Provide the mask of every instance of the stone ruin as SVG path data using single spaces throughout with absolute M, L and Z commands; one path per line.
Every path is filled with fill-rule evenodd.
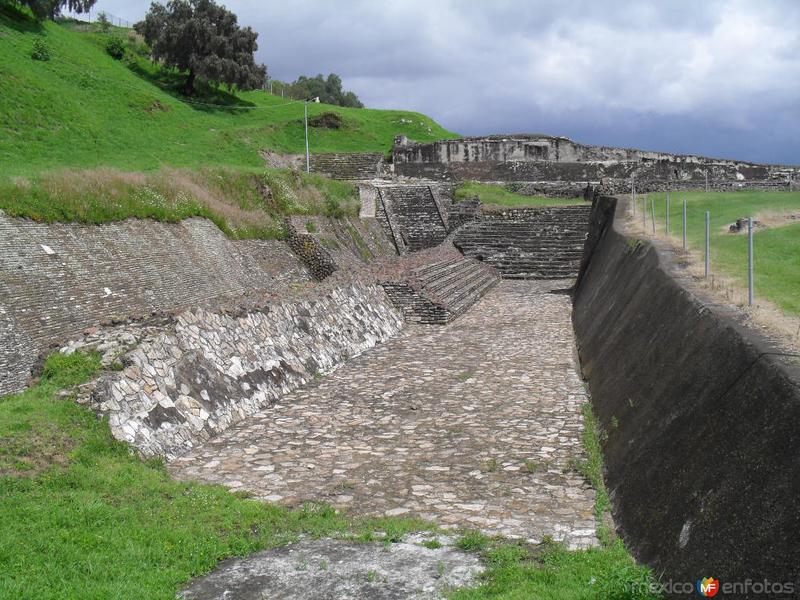
M 665 432 L 636 438 L 638 414 L 661 409 L 642 398 L 639 412 L 624 407 L 647 383 L 628 376 L 629 395 L 615 395 L 618 371 L 595 366 L 598 356 L 628 353 L 620 364 L 645 366 L 660 324 L 657 318 L 607 336 L 607 323 L 636 322 L 637 315 L 602 322 L 603 312 L 628 310 L 624 297 L 666 288 L 690 318 L 707 315 L 660 270 L 652 251 L 647 263 L 612 229 L 614 207 L 599 193 L 687 189 L 796 189 L 799 168 L 579 144 L 566 138 L 538 135 L 508 135 L 417 144 L 398 137 L 390 161 L 382 154 L 315 155 L 313 170 L 360 182 L 361 215 L 336 222 L 320 217 L 293 216 L 286 220 L 287 242 L 233 242 L 202 218 L 174 225 L 132 221 L 105 226 L 44 225 L 0 215 L 0 393 L 19 390 L 48 352 L 95 349 L 103 353 L 104 375 L 78 390 L 78 400 L 109 419 L 113 433 L 145 455 L 171 458 L 172 472 L 253 490 L 273 502 L 292 497 L 275 495 L 274 482 L 307 481 L 309 495 L 319 492 L 348 508 L 354 497 L 374 503 L 384 515 L 446 516 L 448 523 L 536 540 L 547 534 L 579 548 L 596 544 L 590 489 L 567 466 L 582 454 L 580 404 L 589 399 L 577 373 L 571 317 L 576 325 L 580 353 L 600 417 L 611 433 L 610 473 L 616 502 L 640 502 L 639 491 L 651 489 L 646 466 L 622 477 L 630 444 L 671 443 Z M 694 567 L 711 555 L 702 536 L 693 535 L 684 549 L 678 514 L 702 478 L 680 478 L 687 462 L 665 450 L 658 459 L 676 473 L 674 480 L 663 479 L 656 518 L 639 518 L 629 509 L 630 534 L 647 552 L 641 560 L 683 574 L 685 564 L 656 555 L 667 539 L 670 553 Z M 325 462 L 332 441 L 314 436 L 338 417 L 353 436 L 348 457 L 365 452 L 372 475 L 356 492 L 342 493 L 345 469 L 336 469 L 320 486 L 321 471 L 292 460 L 276 466 L 267 463 L 274 434 L 293 438 L 280 451 L 307 442 L 312 451 L 304 460 Z M 585 205 L 515 209 L 483 206 L 478 198 L 454 202 L 453 187 L 465 179 L 502 184 L 520 193 L 585 198 Z M 506 431 L 531 457 L 521 465 L 494 455 L 495 431 Z M 767 403 L 789 398 L 789 376 L 774 369 L 765 376 L 776 393 L 764 396 L 752 410 L 772 416 Z M 453 448 L 489 431 L 485 458 L 494 468 L 472 465 Z M 739 504 L 719 510 L 715 523 L 731 529 L 729 540 L 744 532 L 757 547 L 755 528 L 729 517 Z M 728 355 L 699 348 L 698 353 L 722 362 L 713 371 L 720 389 L 738 391 L 725 380 Z M 377 429 L 367 441 L 360 433 L 359 411 L 377 411 Z M 720 575 L 744 570 L 721 550 L 712 557 Z M 668 398 L 680 387 L 680 374 L 658 379 L 656 391 Z M 217 455 L 229 451 L 228 464 L 247 464 L 246 474 L 223 472 Z M 313 409 L 323 396 L 332 402 L 307 425 L 304 401 Z M 418 325 L 451 324 L 441 336 L 422 332 Z M 683 319 L 673 319 L 674 342 L 684 340 Z M 780 514 L 769 527 L 781 532 L 793 517 Z M 418 455 L 403 455 L 418 426 Z M 368 487 L 381 476 L 395 496 Z M 564 290 L 577 288 L 574 316 Z M 441 452 L 443 464 L 428 464 L 433 447 Z M 708 473 L 722 463 L 693 460 Z M 272 422 L 271 409 L 285 411 L 279 426 Z M 327 381 L 334 393 L 314 380 L 337 371 Z M 232 426 L 257 416 L 252 428 Z M 610 423 L 631 434 L 623 441 Z M 402 448 L 391 446 L 394 435 L 402 436 Z M 761 557 L 765 570 L 778 562 Z M 551 280 L 501 282 L 501 278 Z M 737 415 L 729 414 L 728 426 L 738 425 Z M 674 410 L 697 410 L 674 402 Z M 468 310 L 481 301 L 485 312 Z M 506 487 L 521 498 L 502 495 Z M 781 410 L 797 411 L 789 401 Z M 525 395 L 535 388 L 535 403 Z
M 586 184 L 601 185 L 610 193 L 630 193 L 633 184 L 638 191 L 709 189 L 725 191 L 741 189 L 796 189 L 800 178 L 800 168 L 790 166 L 760 164 L 699 156 L 581 144 L 564 137 L 530 134 L 462 138 L 423 144 L 415 143 L 402 136 L 397 137 L 392 154 L 392 165 L 396 176 L 429 178 L 433 180 L 503 182 L 513 184 L 520 193 L 579 196 Z

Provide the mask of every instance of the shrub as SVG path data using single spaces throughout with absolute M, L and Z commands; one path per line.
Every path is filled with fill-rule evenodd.
M 144 58 L 149 59 L 151 52 L 150 48 L 146 43 L 141 35 L 132 30 L 128 32 L 127 48 L 131 54 Z
M 106 49 L 107 53 L 115 59 L 120 60 L 124 57 L 125 53 L 125 43 L 121 38 L 114 36 L 109 39 L 106 44 Z
M 331 197 L 327 197 L 325 201 L 324 211 L 326 216 L 337 219 L 340 219 L 344 217 L 346 213 L 346 211 L 342 206 L 338 198 Z
M 31 54 L 31 58 L 35 60 L 46 61 L 50 60 L 50 50 L 45 39 L 40 37 L 34 41 L 33 48 Z
M 104 32 L 109 32 L 111 25 L 111 23 L 106 13 L 101 11 L 98 15 L 97 20 L 98 25 L 99 23 L 100 29 Z

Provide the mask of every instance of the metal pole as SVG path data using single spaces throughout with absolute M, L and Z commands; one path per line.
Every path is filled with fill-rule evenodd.
M 748 302 L 751 307 L 754 303 L 754 264 L 753 241 L 753 220 L 751 216 L 748 219 Z
M 306 157 L 306 169 L 307 173 L 310 173 L 310 155 L 309 151 L 308 128 L 307 109 L 308 101 L 304 101 L 304 113 L 305 135 Z
M 683 204 L 683 248 L 684 254 L 687 250 L 687 203 L 685 198 Z
M 636 205 L 637 203 L 635 187 L 635 177 L 632 173 L 631 178 L 631 193 L 633 201 L 633 214 L 635 217 L 636 213 Z
M 655 219 L 655 200 L 651 198 L 651 210 L 652 228 L 652 232 L 654 236 L 656 232 Z
M 665 229 L 665 233 L 668 237 L 669 234 L 670 216 L 670 198 L 669 191 L 667 191 L 666 196 L 666 208 Z
M 705 231 L 705 277 L 708 278 L 710 274 L 710 211 L 706 211 L 705 216 L 705 224 L 706 226 Z
M 643 197 L 642 212 L 643 226 L 643 228 L 646 232 L 646 209 L 647 195 L 646 193 Z

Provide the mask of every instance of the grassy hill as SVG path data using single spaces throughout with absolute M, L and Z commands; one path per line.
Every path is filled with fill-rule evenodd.
M 58 168 L 114 167 L 128 171 L 154 170 L 165 166 L 194 168 L 202 166 L 263 167 L 260 151 L 265 148 L 288 153 L 304 153 L 303 106 L 258 90 L 234 95 L 216 91 L 199 100 L 211 104 L 227 104 L 227 109 L 189 101 L 175 92 L 180 75 L 164 71 L 136 54 L 123 61 L 113 59 L 104 49 L 110 35 L 86 27 L 48 22 L 39 25 L 8 6 L 0 6 L 0 177 L 27 176 Z M 455 136 L 424 115 L 405 111 L 356 109 L 314 104 L 308 106 L 310 116 L 332 111 L 341 115 L 344 126 L 338 129 L 310 129 L 311 152 L 389 151 L 395 135 L 403 134 L 415 140 L 426 141 Z M 35 42 L 41 37 L 50 49 L 50 61 L 39 61 L 30 57 Z M 127 30 L 116 30 L 115 34 L 128 36 Z

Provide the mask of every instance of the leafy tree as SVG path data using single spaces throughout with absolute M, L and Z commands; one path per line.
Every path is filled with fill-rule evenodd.
M 249 27 L 242 28 L 238 25 L 236 15 L 211 0 L 171 0 L 165 5 L 153 2 L 145 19 L 134 26 L 135 30 L 143 36 L 152 49 L 153 57 L 169 67 L 174 67 L 187 72 L 187 78 L 184 88 L 185 94 L 194 95 L 196 78 L 201 77 L 215 84 L 224 83 L 230 90 L 234 85 L 241 89 L 252 89 L 263 85 L 266 78 L 266 67 L 255 63 L 254 56 L 258 34 Z
M 23 5 L 29 7 L 37 19 L 53 18 L 58 15 L 66 8 L 69 12 L 80 13 L 89 12 L 96 2 L 96 0 L 18 0 L 17 4 Z
M 301 76 L 294 82 L 286 87 L 288 94 L 294 98 L 304 98 L 319 97 L 321 102 L 341 106 L 362 108 L 363 105 L 355 94 L 349 91 L 343 91 L 341 76 L 331 72 L 326 79 L 320 74 L 314 77 Z

